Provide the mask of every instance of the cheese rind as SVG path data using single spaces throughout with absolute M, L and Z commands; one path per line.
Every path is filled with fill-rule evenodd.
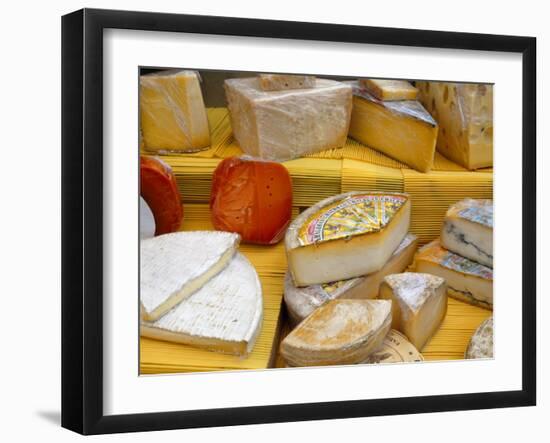
M 154 216 L 150 208 L 147 204 L 145 200 L 140 195 L 139 219 L 140 239 L 145 239 L 149 238 L 154 237 L 156 227 L 155 226 L 155 221 Z
M 377 99 L 365 89 L 360 87 L 356 82 L 352 82 L 353 90 L 353 108 L 350 126 L 349 135 L 358 141 L 391 157 L 421 172 L 429 172 L 433 165 L 438 129 L 437 123 L 424 108 L 419 101 L 414 100 L 396 101 L 382 101 Z
M 380 100 L 385 101 L 416 100 L 419 91 L 407 81 L 401 80 L 371 79 L 359 79 L 359 85 L 364 88 L 365 88 L 375 97 Z
M 169 70 L 140 76 L 140 123 L 144 149 L 148 151 L 161 152 L 193 152 L 207 148 L 210 144 L 210 137 L 208 121 L 197 72 L 182 70 Z
M 423 361 L 424 359 L 422 355 L 407 339 L 403 334 L 396 330 L 391 329 L 384 339 L 382 346 L 371 354 L 369 356 L 363 363 L 367 364 L 371 364 L 375 363 L 379 364 L 393 363 L 416 362 Z
M 302 212 L 291 224 L 287 230 L 285 240 L 289 270 L 295 285 L 299 287 L 350 279 L 379 271 L 389 259 L 408 232 L 410 223 L 410 199 L 407 194 L 397 193 L 367 192 L 356 191 L 334 196 L 324 200 Z
M 140 293 L 141 315 L 144 320 L 153 321 L 165 314 L 172 308 L 200 288 L 209 280 L 225 268 L 232 258 L 238 246 L 240 239 L 239 234 L 217 231 L 186 231 L 162 235 L 140 241 Z
M 205 285 L 154 322 L 141 321 L 141 336 L 176 342 L 204 348 L 215 351 L 238 355 L 245 355 L 250 353 L 261 330 L 262 314 L 262 298 L 261 285 L 254 267 L 250 263 L 242 254 L 237 253 L 224 270 L 209 280 Z
M 493 358 L 493 315 L 481 323 L 472 336 L 468 345 L 465 355 L 465 359 L 489 358 Z
M 316 80 L 315 76 L 303 75 L 279 74 L 259 74 L 260 88 L 264 91 L 276 91 L 298 89 L 305 89 L 314 88 Z
M 324 79 L 317 79 L 313 88 L 282 91 L 262 91 L 257 78 L 227 79 L 224 84 L 234 137 L 244 152 L 255 157 L 276 161 L 285 161 L 313 152 L 343 146 L 346 142 L 352 106 L 351 87 L 343 83 Z
M 456 299 L 491 310 L 493 306 L 493 270 L 485 266 L 442 248 L 438 239 L 420 248 L 415 256 L 412 267 L 418 272 L 424 272 L 439 276 L 445 279 L 448 285 L 448 295 Z
M 489 267 L 493 267 L 493 200 L 482 200 L 466 199 L 458 202 L 450 207 L 446 214 L 441 233 L 441 245 L 450 251 L 480 263 Z
M 493 166 L 493 85 L 481 84 L 468 84 L 437 82 L 415 82 L 419 92 L 419 98 L 426 108 L 437 121 L 440 127 L 437 143 L 437 150 L 446 157 L 470 170 Z
M 447 312 L 447 286 L 444 279 L 430 274 L 405 272 L 400 274 L 393 274 L 385 277 L 380 288 L 380 299 L 392 300 L 392 327 L 404 333 L 414 346 L 421 350 L 438 329 Z
M 378 295 L 379 287 L 381 282 L 386 275 L 402 272 L 411 263 L 417 247 L 417 237 L 409 233 L 394 252 L 386 264 L 377 272 L 353 279 L 303 287 L 295 286 L 289 273 L 285 277 L 285 287 L 284 298 L 290 321 L 293 325 L 297 324 L 319 307 L 330 300 L 339 298 L 344 299 L 375 299 Z
M 359 363 L 365 361 L 370 354 L 381 346 L 391 326 L 391 302 L 383 300 L 332 300 L 315 311 L 295 328 L 281 343 L 280 350 L 287 363 L 292 366 L 316 366 Z

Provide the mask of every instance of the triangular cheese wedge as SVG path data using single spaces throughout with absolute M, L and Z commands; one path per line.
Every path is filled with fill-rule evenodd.
M 380 287 L 380 299 L 392 300 L 392 327 L 404 333 L 410 341 L 420 351 L 439 327 L 447 312 L 447 284 L 443 278 L 429 274 L 405 272 L 407 273 L 393 274 L 385 277 Z
M 242 254 L 237 253 L 224 270 L 211 279 L 197 291 L 155 322 L 141 322 L 141 335 L 152 338 L 177 342 L 221 352 L 239 355 L 248 354 L 252 349 L 261 329 L 263 307 L 261 285 L 255 269 Z
M 149 321 L 156 320 L 198 289 L 227 266 L 238 246 L 240 239 L 239 234 L 217 231 L 188 231 L 167 234 L 140 241 L 140 291 L 141 313 L 142 319 Z
M 365 361 L 369 355 L 380 347 L 391 326 L 391 302 L 384 300 L 347 300 L 338 299 L 330 301 L 316 310 L 302 322 L 282 341 L 280 349 L 281 353 L 290 366 L 314 366 L 348 364 L 353 364 Z

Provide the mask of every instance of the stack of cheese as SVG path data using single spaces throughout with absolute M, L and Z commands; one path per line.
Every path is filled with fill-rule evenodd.
M 417 272 L 425 272 L 443 277 L 447 281 L 449 295 L 459 300 L 492 310 L 493 304 L 493 206 L 492 200 L 484 200 L 464 199 L 453 205 L 447 211 L 443 224 L 440 238 L 422 247 L 415 256 L 413 267 Z
M 401 193 L 387 194 L 376 192 L 351 192 L 326 199 L 301 213 L 288 228 L 285 241 L 289 271 L 286 277 L 284 298 L 291 321 L 298 326 L 282 341 L 280 350 L 287 363 L 294 366 L 349 364 L 386 359 L 372 356 L 375 351 L 380 355 L 393 355 L 390 351 L 380 353 L 380 347 L 394 348 L 396 342 L 407 343 L 406 339 L 394 331 L 388 336 L 392 323 L 392 301 L 376 300 L 381 282 L 387 275 L 401 272 L 411 263 L 417 243 L 415 236 L 408 234 L 411 205 L 409 196 Z M 420 360 L 418 352 L 409 354 L 413 360 Z
M 246 355 L 251 351 L 260 332 L 262 320 L 262 290 L 256 271 L 247 259 L 237 251 L 240 239 L 239 235 L 220 231 L 183 231 L 140 240 L 140 276 L 141 336 L 176 342 L 234 355 Z

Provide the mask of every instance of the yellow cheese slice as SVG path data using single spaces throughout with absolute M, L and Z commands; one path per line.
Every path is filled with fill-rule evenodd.
M 296 89 L 306 89 L 315 87 L 316 78 L 314 76 L 282 74 L 259 74 L 260 86 L 263 91 L 276 91 Z
M 360 86 L 365 88 L 374 96 L 379 100 L 388 101 L 411 100 L 417 100 L 418 90 L 407 81 L 401 80 L 368 79 L 360 79 L 359 82 Z

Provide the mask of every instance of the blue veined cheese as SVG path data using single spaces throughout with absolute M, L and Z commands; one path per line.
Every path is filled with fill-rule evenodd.
M 447 284 L 443 278 L 431 274 L 406 272 L 407 273 L 393 274 L 385 277 L 380 287 L 380 299 L 392 300 L 392 328 L 402 332 L 416 348 L 421 350 L 439 328 L 447 312 Z
M 453 205 L 448 209 L 444 221 L 441 233 L 441 243 L 443 247 L 455 253 L 489 267 L 493 267 L 493 201 L 486 199 L 464 199 Z
M 446 280 L 448 287 L 448 295 L 459 300 L 491 310 L 493 306 L 493 269 L 442 248 L 438 239 L 420 248 L 415 256 L 412 268 L 417 272 L 424 272 L 439 276 Z
M 153 322 L 141 321 L 141 336 L 176 342 L 220 352 L 237 355 L 246 355 L 251 352 L 261 329 L 263 307 L 261 286 L 257 273 L 249 261 L 241 253 L 236 253 L 228 265 L 220 273 L 213 277 L 192 295 L 184 300 L 159 319 Z
M 374 273 L 352 279 L 302 287 L 295 286 L 289 273 L 285 276 L 285 287 L 284 298 L 290 320 L 294 324 L 299 323 L 316 309 L 330 300 L 338 298 L 347 299 L 375 299 L 378 295 L 380 283 L 386 275 L 402 272 L 410 265 L 417 247 L 417 237 L 412 234 L 408 234 L 393 253 L 382 269 Z
M 481 323 L 472 336 L 468 345 L 465 355 L 465 359 L 489 358 L 493 358 L 493 315 Z
M 285 236 L 285 241 L 289 270 L 295 285 L 300 287 L 349 279 L 380 271 L 409 231 L 411 204 L 409 194 L 368 191 L 354 191 L 325 199 L 301 213 L 290 225 Z
M 201 287 L 209 280 L 225 268 L 233 256 L 240 242 L 240 235 L 232 233 L 217 231 L 187 231 L 167 234 L 140 241 L 140 293 L 141 315 L 144 320 L 152 321 L 158 319 L 176 305 Z
M 362 363 L 374 352 L 380 348 L 391 327 L 391 302 L 386 300 L 347 300 L 337 299 L 330 301 L 315 311 L 303 321 L 281 342 L 280 351 L 287 363 L 291 366 L 319 366 Z

